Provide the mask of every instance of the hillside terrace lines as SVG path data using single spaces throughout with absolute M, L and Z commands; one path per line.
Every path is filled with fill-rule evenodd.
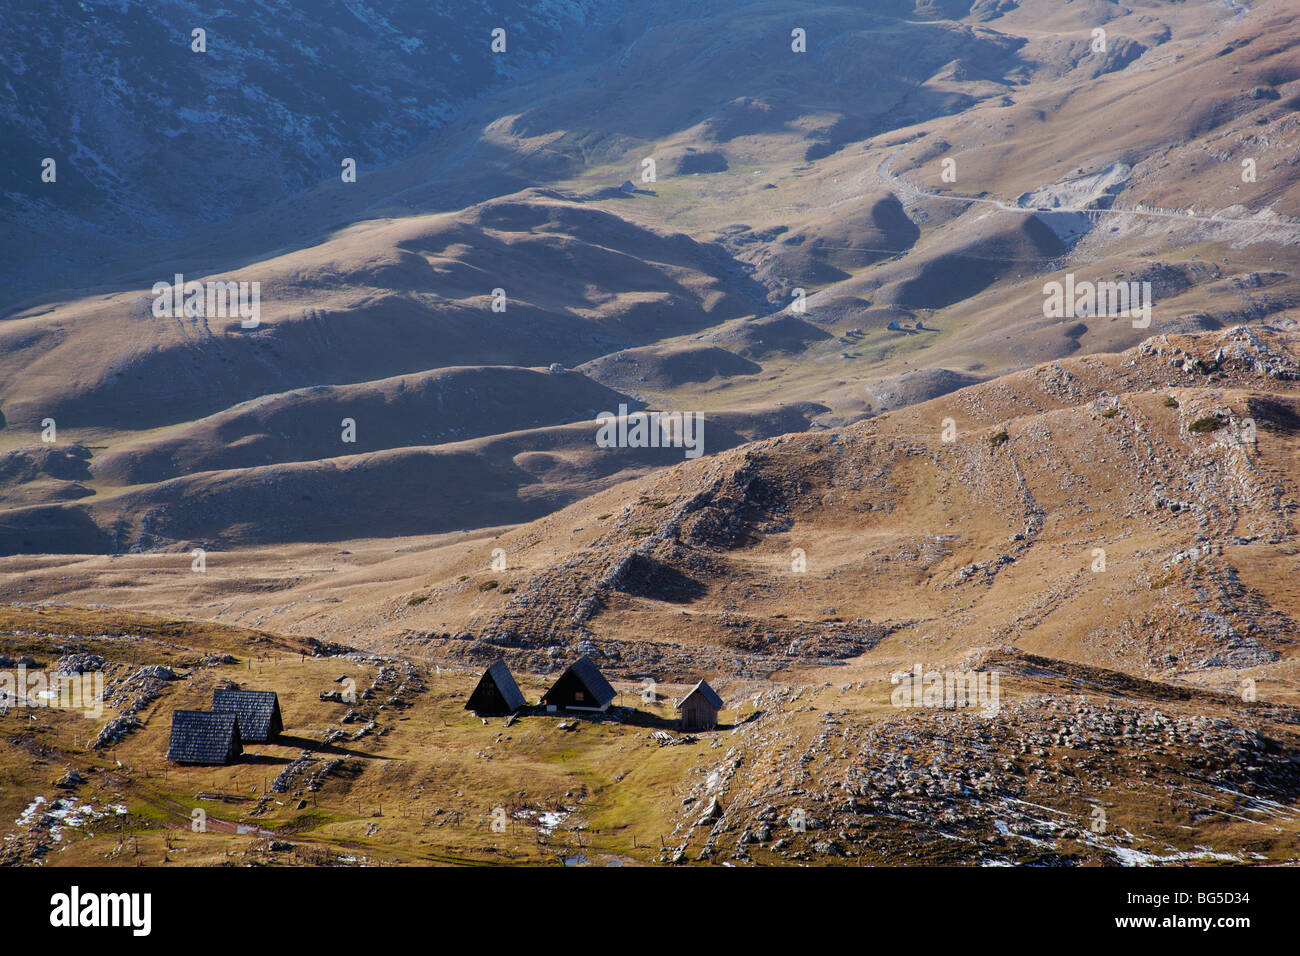
M 1236 447 L 1190 449 L 1194 464 L 1180 471 L 1179 478 L 1192 492 L 1193 510 L 1199 519 L 1198 541 L 1210 540 L 1223 541 L 1234 528 L 1234 523 L 1241 514 L 1244 503 L 1255 502 L 1258 489 L 1249 486 L 1234 488 L 1224 484 L 1220 460 L 1225 455 L 1231 462 L 1245 451 Z M 1171 550 L 1182 546 L 1176 542 L 1188 532 L 1178 530 L 1181 522 L 1151 508 L 1140 481 L 1135 486 L 1130 482 L 1116 489 L 1127 496 L 1131 507 L 1141 515 L 1138 532 L 1163 529 L 1162 536 Z M 1228 612 L 1237 620 L 1270 621 L 1263 629 L 1265 633 L 1283 634 L 1294 630 L 1294 625 L 1288 624 L 1285 615 L 1278 617 L 1257 599 L 1246 606 L 1233 608 L 1235 604 L 1225 604 L 1223 596 L 1217 601 L 1210 601 L 1202 591 L 1196 591 L 1200 603 L 1213 612 L 1218 621 Z M 1097 544 L 1109 546 L 1111 531 L 1081 541 L 1085 547 Z M 1267 510 L 1263 518 L 1276 520 L 1283 513 L 1276 507 Z M 1134 463 L 1133 476 L 1141 475 L 1141 456 Z M 1245 512 L 1254 517 L 1254 511 L 1248 507 Z M 1171 541 L 1169 532 L 1180 535 Z M 1059 528 L 1057 534 L 1066 533 L 1066 528 Z M 1080 581 L 1081 575 L 1076 573 L 1073 578 Z M 1132 510 L 1125 517 L 1133 517 Z
M 1256 465 L 1252 445 L 1227 434 L 1240 426 L 1240 418 L 1230 412 L 1229 421 L 1218 434 L 1226 437 L 1208 442 L 1203 452 L 1208 460 L 1204 474 L 1214 485 L 1201 493 L 1209 508 L 1230 510 L 1227 514 L 1216 514 L 1218 527 L 1225 533 L 1238 531 L 1242 522 L 1246 523 L 1247 536 L 1262 537 L 1274 542 L 1279 541 L 1288 534 L 1282 487 L 1277 481 L 1280 476 L 1266 474 Z
M 1232 562 L 1217 552 L 1196 559 L 1193 576 L 1187 583 L 1196 605 L 1177 608 L 1178 612 L 1198 626 L 1204 656 L 1194 665 L 1205 667 L 1247 667 L 1275 661 L 1281 656 L 1280 648 L 1292 643 L 1300 636 L 1295 620 L 1283 610 L 1271 606 L 1257 590 L 1245 586 Z
M 1234 450 L 1211 438 L 1198 437 L 1186 429 L 1190 421 L 1202 419 L 1208 410 L 1206 404 L 1189 402 L 1184 406 L 1180 406 L 1180 436 L 1184 443 L 1187 467 L 1182 470 L 1182 484 L 1192 495 L 1190 502 L 1192 511 L 1203 534 L 1231 531 L 1232 523 L 1228 519 L 1230 514 L 1235 519 L 1240 515 L 1240 500 L 1248 495 L 1247 489 L 1238 482 L 1238 495 L 1221 478 L 1225 457 L 1231 456 Z M 1224 408 L 1217 402 L 1212 405 L 1216 411 Z
M 1022 633 L 1027 633 L 1044 624 L 1056 612 L 1069 609 L 1071 604 L 1080 600 L 1081 593 L 1095 581 L 1092 571 L 1080 568 L 1072 572 L 1068 572 L 1049 582 L 1028 597 L 1027 603 L 1020 604 L 1010 619 L 995 628 L 992 636 L 1012 645 Z
M 1245 452 L 1227 449 L 1207 437 L 1178 432 L 1173 424 L 1197 413 L 1189 400 L 1178 410 L 1166 409 L 1150 391 L 1150 374 L 1124 364 L 1137 353 L 1084 363 L 1107 380 L 1075 392 L 1085 403 L 1013 418 L 1010 443 L 992 450 L 977 432 L 948 447 L 933 431 L 915 434 L 913 423 L 938 420 L 948 397 L 823 436 L 794 436 L 757 443 L 746 452 L 730 453 L 709 469 L 706 487 L 684 497 L 663 492 L 699 470 L 678 468 L 664 478 L 641 485 L 642 504 L 628 505 L 610 530 L 575 563 L 542 574 L 562 573 L 570 582 L 562 588 L 538 575 L 529 591 L 573 594 L 574 624 L 588 622 L 639 555 L 677 565 L 686 555 L 675 542 L 684 531 L 692 549 L 720 554 L 746 540 L 748 520 L 764 521 L 762 509 L 747 517 L 744 490 L 757 479 L 779 473 L 790 488 L 799 488 L 793 513 L 803 522 L 805 511 L 861 524 L 857 503 L 865 493 L 878 503 L 871 513 L 888 517 L 894 507 L 876 486 L 886 470 L 913 484 L 917 473 L 901 464 L 925 460 L 937 476 L 945 476 L 944 507 L 961 509 L 961 501 L 984 502 L 978 508 L 1014 530 L 1027 523 L 1033 533 L 1012 544 L 1015 554 L 1000 554 L 998 567 L 1015 563 L 1049 526 L 1084 546 L 1104 546 L 1116 518 L 1136 519 L 1144 533 L 1187 540 L 1187 520 L 1168 508 L 1152 508 L 1152 493 L 1170 500 L 1171 490 L 1192 503 L 1198 535 L 1211 528 L 1224 535 L 1230 516 L 1265 489 L 1231 480 L 1220 458 Z M 953 400 L 976 402 L 990 391 L 1012 402 L 1017 395 L 1009 383 L 1042 380 L 1033 373 L 1019 373 L 1005 381 L 963 389 Z M 656 493 L 668 503 L 666 515 L 645 504 Z M 1239 385 L 1257 377 L 1254 365 L 1235 374 Z M 1081 525 L 1061 506 L 1077 500 Z M 1209 335 L 1198 345 L 1211 349 L 1223 335 Z M 696 515 L 715 515 L 703 527 L 690 520 Z M 1110 392 L 1111 387 L 1145 389 L 1136 393 Z M 868 478 L 863 462 L 871 462 L 878 474 Z M 631 543 L 623 536 L 640 528 L 639 539 Z M 1124 503 L 1117 509 L 1106 504 L 1112 498 Z M 952 468 L 953 455 L 966 463 Z M 1191 455 L 1191 467 L 1177 465 Z M 1114 418 L 1100 413 L 1116 407 Z M 1267 379 L 1289 388 L 1287 380 Z
M 1265 529 L 1254 533 L 1273 544 L 1295 535 L 1283 497 L 1289 494 L 1283 483 L 1291 483 L 1290 494 L 1293 498 L 1297 491 L 1294 474 L 1276 471 L 1263 465 L 1259 455 L 1252 455 L 1246 445 L 1242 444 L 1233 448 L 1237 453 L 1228 455 L 1228 466 L 1233 478 L 1237 481 L 1249 506 L 1237 515 L 1238 521 L 1248 518 L 1265 522 Z M 1265 431 L 1263 441 L 1273 438 Z

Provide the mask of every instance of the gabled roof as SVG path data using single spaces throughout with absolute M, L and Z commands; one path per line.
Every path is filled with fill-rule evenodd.
M 233 713 L 219 713 L 200 711 L 174 711 L 167 759 L 171 762 L 201 764 L 225 764 L 242 751 L 242 744 L 237 715 Z
M 234 713 L 238 715 L 242 739 L 250 741 L 265 741 L 283 728 L 279 715 L 278 698 L 274 691 L 262 691 L 227 689 L 215 689 L 213 699 L 212 711 Z
M 589 656 L 584 655 L 568 667 L 563 675 L 552 686 L 552 690 L 563 680 L 564 676 L 571 673 L 578 679 L 592 696 L 597 707 L 603 707 L 617 696 L 616 692 L 596 666 Z M 548 698 L 551 691 L 548 691 L 543 700 Z
M 475 698 L 484 681 L 491 680 L 496 686 L 507 707 L 511 712 L 516 711 L 525 706 L 525 699 L 506 663 L 502 660 L 494 663 L 487 668 L 466 705 L 466 709 L 473 709 Z
M 677 703 L 678 710 L 694 695 L 699 694 L 716 710 L 722 710 L 724 706 L 722 699 L 710 686 L 705 680 L 701 680 Z
M 569 670 L 573 672 L 582 682 L 595 699 L 597 704 L 602 706 L 611 701 L 617 696 L 616 692 L 588 655 L 584 655 L 570 666 Z

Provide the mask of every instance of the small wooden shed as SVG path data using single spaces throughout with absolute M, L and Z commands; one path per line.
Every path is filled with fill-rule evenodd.
M 723 707 L 723 701 L 705 680 L 700 680 L 676 705 L 679 715 L 680 728 L 683 732 L 712 730 L 716 729 L 718 714 Z
M 590 658 L 585 655 L 568 667 L 547 692 L 543 695 L 542 700 L 548 711 L 562 710 L 604 712 L 616 697 L 616 692 Z
M 216 712 L 234 713 L 238 715 L 242 740 L 248 742 L 265 742 L 273 740 L 284 730 L 277 694 L 272 691 L 264 691 L 229 689 L 215 689 L 212 710 Z
M 207 765 L 225 765 L 235 762 L 242 753 L 242 741 L 237 714 L 199 711 L 173 711 L 167 759 L 173 763 Z
M 514 713 L 525 706 L 525 700 L 505 661 L 498 661 L 487 668 L 464 707 L 481 716 L 506 715 Z

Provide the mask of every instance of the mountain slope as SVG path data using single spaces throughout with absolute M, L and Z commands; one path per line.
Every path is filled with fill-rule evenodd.
M 264 0 L 236 0 L 215 11 L 177 0 L 143 6 L 20 1 L 9 5 L 5 48 L 0 53 L 0 135 L 8 159 L 0 183 L 5 214 L 0 225 L 0 249 L 15 267 L 0 285 L 0 299 L 68 285 L 72 276 L 117 253 L 85 240 L 89 233 L 133 247 L 146 235 L 183 241 L 186 235 L 333 178 L 337 194 L 343 158 L 353 158 L 362 174 L 407 155 L 480 95 L 609 41 L 617 12 L 608 0 L 432 6 L 422 3 L 355 0 L 314 4 L 310 11 Z M 507 51 L 491 52 L 492 29 L 508 27 Z M 42 182 L 42 160 L 48 156 L 58 162 L 56 182 Z M 206 51 L 193 51 L 195 29 L 205 30 Z M 39 231 L 45 256 L 31 255 L 33 231 Z
M 922 642 L 933 656 L 993 643 L 1134 672 L 1180 672 L 1264 664 L 1289 654 L 1296 637 L 1297 594 L 1275 571 L 1295 565 L 1300 370 L 1295 336 L 1234 329 L 1197 336 L 1158 337 L 1129 352 L 1049 363 L 871 419 L 844 431 L 771 439 L 614 489 L 498 539 L 495 545 L 528 558 L 510 577 L 516 593 L 493 609 L 471 608 L 464 626 L 494 646 L 536 653 L 553 645 L 591 647 L 621 659 L 656 656 L 655 641 L 696 651 L 702 660 L 744 652 L 752 660 L 823 660 L 859 655 L 881 641 Z M 433 589 L 440 620 L 456 613 L 456 590 Z

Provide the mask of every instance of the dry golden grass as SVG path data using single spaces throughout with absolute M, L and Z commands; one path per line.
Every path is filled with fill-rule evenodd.
M 686 767 L 711 744 L 712 734 L 687 746 L 661 747 L 649 735 L 656 721 L 669 724 L 672 706 L 640 702 L 638 685 L 620 685 L 622 699 L 639 710 L 638 724 L 578 718 L 575 728 L 561 731 L 562 716 L 525 715 L 507 728 L 499 717 L 484 722 L 463 709 L 478 672 L 430 668 L 427 691 L 411 696 L 411 706 L 377 711 L 380 734 L 324 746 L 319 742 L 331 726 L 354 731 L 363 724 L 338 724 L 347 706 L 316 699 L 345 674 L 362 689 L 374 678 L 378 665 L 283 654 L 299 642 L 235 629 L 80 608 L 28 608 L 0 607 L 0 627 L 11 634 L 39 625 L 43 635 L 0 637 L 2 653 L 30 653 L 47 664 L 67 636 L 77 634 L 79 647 L 121 661 L 131 653 L 117 635 L 136 634 L 136 662 L 183 664 L 207 653 L 233 653 L 240 663 L 195 669 L 139 714 L 145 724 L 117 744 L 98 752 L 85 746 L 99 724 L 69 710 L 13 708 L 0 722 L 0 819 L 16 820 L 36 795 L 71 797 L 94 808 L 125 807 L 127 812 L 63 831 L 45 858 L 49 865 L 125 865 L 255 863 L 553 863 L 583 855 L 590 861 L 644 862 L 659 852 L 659 836 L 668 831 L 673 792 Z M 285 721 L 284 737 L 272 744 L 246 743 L 243 759 L 230 767 L 185 767 L 166 762 L 171 710 L 209 708 L 212 689 L 223 679 L 278 692 Z M 344 761 L 316 794 L 300 785 L 254 812 L 277 774 L 305 750 L 323 760 Z M 72 768 L 89 779 L 73 794 L 60 794 L 51 784 Z M 519 674 L 525 697 L 535 701 L 548 684 Z M 509 815 L 503 832 L 493 830 L 494 813 L 500 806 Z M 205 833 L 191 829 L 196 808 L 207 814 Z M 271 840 L 292 843 L 292 850 L 269 850 Z M 544 828 L 541 814 L 557 814 L 556 822 Z M 146 634 L 166 643 L 145 647 Z

